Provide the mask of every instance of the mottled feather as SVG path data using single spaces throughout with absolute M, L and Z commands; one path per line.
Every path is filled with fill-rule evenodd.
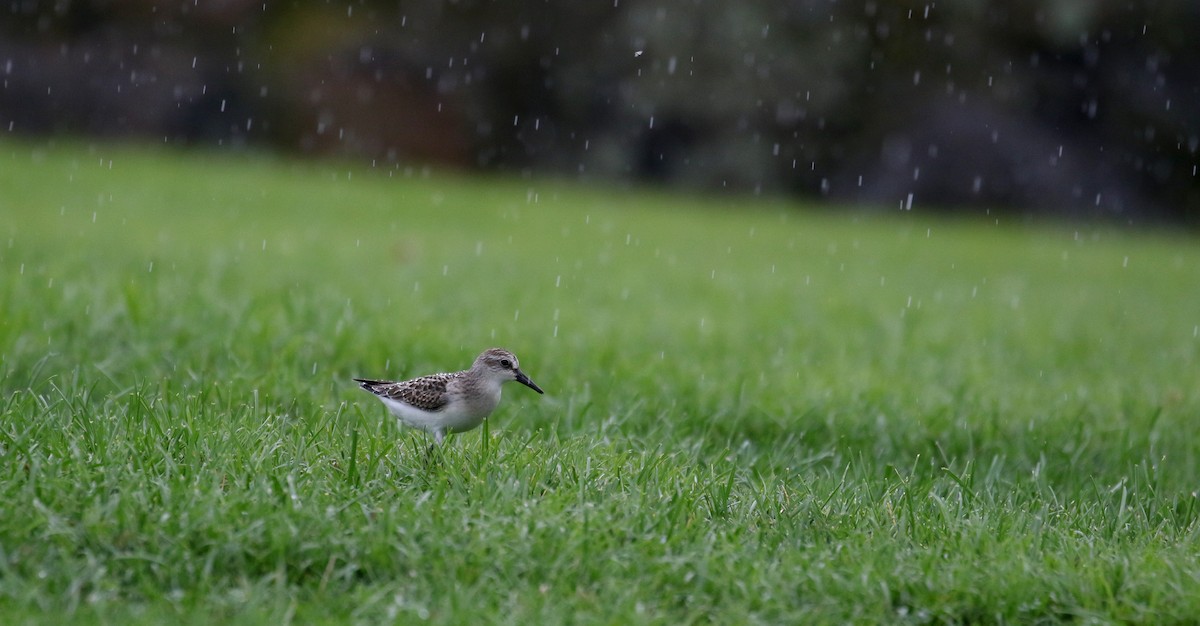
M 365 379 L 354 379 L 364 389 L 378 396 L 400 401 L 423 410 L 436 412 L 444 408 L 450 402 L 450 397 L 446 392 L 449 381 L 462 376 L 461 372 L 430 375 L 402 382 L 381 381 Z

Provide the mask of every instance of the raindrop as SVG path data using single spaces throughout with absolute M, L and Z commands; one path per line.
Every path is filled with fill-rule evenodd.
M 154 261 L 150 261 L 148 269 L 148 273 L 152 273 L 154 265 Z
M 914 74 L 913 82 L 914 86 L 919 85 L 920 83 L 921 74 L 920 70 L 916 70 Z
M 1124 268 L 1128 267 L 1129 257 L 1125 256 L 1123 259 L 1122 267 Z

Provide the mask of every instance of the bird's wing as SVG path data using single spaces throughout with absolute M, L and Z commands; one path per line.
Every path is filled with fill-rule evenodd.
M 449 403 L 449 397 L 446 392 L 448 384 L 456 376 L 452 374 L 436 374 L 407 381 L 398 382 L 380 381 L 365 379 L 354 379 L 364 389 L 380 397 L 399 401 L 417 408 L 428 411 L 439 411 Z

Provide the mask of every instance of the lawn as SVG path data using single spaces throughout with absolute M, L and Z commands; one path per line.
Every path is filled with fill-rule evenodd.
M 934 219 L 922 211 L 879 213 L 823 209 L 746 196 L 702 197 L 536 179 L 471 177 L 413 169 L 306 163 L 253 154 L 178 153 L 156 147 L 0 142 L 0 612 L 8 623 L 689 623 L 1172 623 L 1200 616 L 1200 249 L 1194 237 L 1105 226 L 1022 223 L 1014 218 Z M 491 345 L 512 349 L 546 396 L 512 384 L 488 423 L 429 453 L 429 437 L 401 427 L 351 377 L 401 378 L 463 368 Z

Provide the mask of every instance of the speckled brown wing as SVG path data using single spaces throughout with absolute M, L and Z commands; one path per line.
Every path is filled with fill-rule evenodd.
M 449 396 L 446 392 L 449 382 L 455 378 L 458 374 L 436 374 L 401 382 L 380 381 L 365 379 L 354 379 L 364 389 L 378 396 L 400 401 L 420 409 L 428 411 L 438 411 L 444 408 L 449 402 Z

